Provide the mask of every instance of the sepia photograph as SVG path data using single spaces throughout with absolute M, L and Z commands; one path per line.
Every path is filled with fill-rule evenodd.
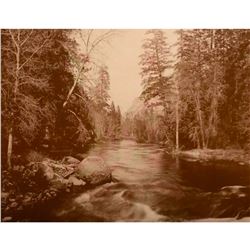
M 250 221 L 250 29 L 18 29 L 6 29 L 1 29 L 1 221 L 5 223 L 12 222 L 241 222 Z

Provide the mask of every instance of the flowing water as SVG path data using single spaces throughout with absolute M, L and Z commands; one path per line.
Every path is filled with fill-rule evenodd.
M 56 212 L 57 220 L 70 221 L 184 221 L 195 220 L 200 218 L 215 217 L 222 215 L 216 210 L 221 202 L 220 189 L 225 186 L 240 185 L 246 186 L 250 184 L 250 167 L 237 165 L 227 162 L 209 162 L 205 163 L 183 161 L 179 159 L 174 158 L 167 154 L 161 146 L 152 144 L 139 144 L 133 141 L 127 140 L 101 143 L 94 145 L 87 154 L 102 157 L 111 169 L 115 182 L 105 184 L 79 194 L 66 200 L 64 205 L 58 208 Z M 235 211 L 228 209 L 228 216 L 235 216 Z M 230 200 L 228 205 L 232 206 L 237 205 L 235 200 Z

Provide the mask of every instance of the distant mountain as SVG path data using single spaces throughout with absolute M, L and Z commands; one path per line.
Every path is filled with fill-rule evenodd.
M 128 114 L 126 115 L 131 115 L 133 116 L 139 113 L 145 109 L 146 107 L 143 101 L 144 100 L 142 100 L 138 97 L 136 98 L 135 98 L 131 106 L 126 113 Z
M 145 104 L 143 100 L 142 100 L 138 97 L 136 98 L 135 98 L 131 106 L 126 113 L 126 115 L 130 117 L 134 117 L 135 115 L 142 114 L 148 109 L 150 108 Z M 155 106 L 154 109 L 155 113 L 162 114 L 163 108 L 160 106 Z M 152 104 L 157 101 L 152 100 L 151 103 Z

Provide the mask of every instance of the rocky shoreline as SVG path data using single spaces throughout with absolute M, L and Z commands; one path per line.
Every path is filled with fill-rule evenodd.
M 81 161 L 75 158 L 69 156 L 60 161 L 57 161 L 47 158 L 40 162 L 32 162 L 25 166 L 14 166 L 13 170 L 9 171 L 5 170 L 4 176 L 7 176 L 3 182 L 3 187 L 1 195 L 2 213 L 2 222 L 15 221 L 19 221 L 21 214 L 40 206 L 45 206 L 68 193 L 75 192 L 82 192 L 90 188 L 113 181 L 111 171 L 108 166 L 104 163 L 103 159 L 99 157 L 88 157 Z M 22 178 L 22 183 L 15 183 L 15 178 Z
M 186 160 L 195 161 L 230 161 L 236 163 L 240 165 L 246 165 L 250 166 L 250 152 L 245 151 L 241 150 L 234 150 L 214 149 L 192 149 L 194 150 L 181 151 L 177 153 L 178 156 Z
M 56 220 L 52 213 L 60 203 L 64 204 L 69 203 L 73 196 L 77 196 L 80 193 L 84 193 L 97 186 L 114 181 L 111 171 L 102 158 L 95 156 L 88 156 L 81 161 L 68 155 L 59 161 L 44 158 L 39 161 L 32 162 L 23 166 L 13 166 L 13 169 L 3 173 L 5 177 L 2 183 L 2 192 L 1 196 L 2 202 L 2 222 L 33 221 L 52 221 Z M 216 192 L 207 194 L 208 198 L 215 201 L 211 208 L 211 218 L 195 220 L 198 221 L 244 221 L 248 219 L 250 215 L 249 202 L 250 186 L 225 186 Z M 193 150 L 180 152 L 180 157 L 193 161 L 228 160 L 232 160 L 238 163 L 247 164 L 246 158 L 243 158 L 243 154 L 238 154 L 237 159 L 233 153 L 228 159 L 230 154 L 211 150 L 206 152 L 202 151 Z M 102 221 L 102 218 L 91 218 L 88 220 Z M 231 219 L 227 216 L 236 216 Z

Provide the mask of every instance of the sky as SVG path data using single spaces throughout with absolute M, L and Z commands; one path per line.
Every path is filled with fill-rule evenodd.
M 128 30 L 119 30 L 119 34 L 112 39 L 111 45 L 108 49 L 106 58 L 105 63 L 108 67 L 110 76 L 110 95 L 115 104 L 120 106 L 122 112 L 126 112 L 130 107 L 135 98 L 139 96 L 142 90 L 141 83 L 139 60 L 139 55 L 142 54 L 142 46 L 145 35 L 146 30 L 138 29 Z M 176 36 L 173 30 L 164 30 L 167 37 L 169 44 L 173 44 L 176 40 Z
M 138 64 L 139 60 L 139 56 L 142 52 L 141 48 L 144 37 L 145 30 L 120 30 L 118 35 L 111 41 L 111 46 L 109 49 L 105 63 L 108 67 L 110 76 L 110 95 L 115 104 L 120 106 L 122 112 L 126 112 L 132 104 L 133 100 L 140 95 L 142 89 L 140 83 L 140 68 Z
M 122 113 L 125 113 L 131 106 L 135 98 L 139 96 L 142 90 L 141 83 L 139 60 L 139 55 L 142 54 L 142 46 L 145 35 L 146 30 L 140 29 L 123 29 L 121 30 L 116 30 L 116 34 L 112 37 L 108 45 L 101 48 L 102 55 L 101 55 L 103 62 L 107 65 L 110 78 L 110 95 L 112 100 L 115 104 L 120 106 Z M 164 30 L 167 40 L 170 45 L 176 42 L 176 35 L 174 30 Z M 96 34 L 106 31 L 104 30 L 95 30 Z

